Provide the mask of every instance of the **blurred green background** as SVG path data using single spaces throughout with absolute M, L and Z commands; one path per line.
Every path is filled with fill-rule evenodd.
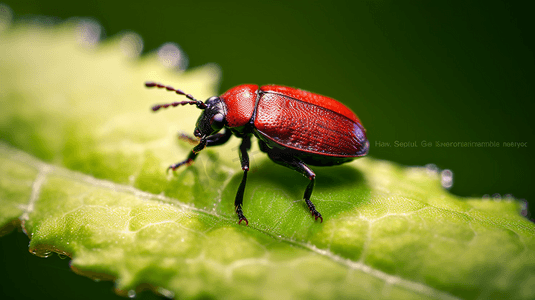
M 100 22 L 107 38 L 126 31 L 135 31 L 144 39 L 144 53 L 153 51 L 166 42 L 176 42 L 189 57 L 189 68 L 213 62 L 222 67 L 221 93 L 236 85 L 248 83 L 289 85 L 329 96 L 344 102 L 357 113 L 367 130 L 371 145 L 370 156 L 409 165 L 436 164 L 439 168 L 453 170 L 454 182 L 451 192 L 460 196 L 511 195 L 535 204 L 535 194 L 531 188 L 533 167 L 533 123 L 529 118 L 533 113 L 535 73 L 532 10 L 530 1 L 307 1 L 117 1 L 11 0 L 3 2 L 12 9 L 15 21 L 35 21 L 36 16 L 50 16 L 39 20 L 59 22 L 72 17 L 88 17 Z M 12 277 L 13 282 L 27 280 L 26 285 L 41 285 L 40 294 L 22 293 L 28 297 L 61 290 L 79 299 L 112 298 L 110 283 L 93 284 L 88 278 L 78 278 L 63 266 L 68 263 L 55 258 L 43 260 L 24 253 L 25 258 L 19 258 L 21 249 L 8 245 L 13 243 L 26 244 L 20 234 L 11 234 L 0 240 L 4 257 L 11 255 L 18 257 L 3 264 L 12 273 L 19 265 L 22 278 Z M 500 147 L 437 147 L 436 142 L 496 142 Z M 412 142 L 418 147 L 396 147 L 401 142 Z M 523 143 L 521 148 L 503 147 L 510 142 Z M 154 298 L 150 293 L 143 293 L 140 298 Z M 66 278 L 56 278 L 59 268 Z M 168 84 L 188 90 L 177 82 Z M 423 148 L 423 142 L 432 144 Z M 48 278 L 46 272 L 55 274 Z

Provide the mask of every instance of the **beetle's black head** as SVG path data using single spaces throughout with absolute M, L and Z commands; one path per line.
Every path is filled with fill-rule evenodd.
M 184 92 L 182 90 L 178 89 L 158 83 L 152 82 L 146 82 L 144 86 L 151 88 L 155 87 L 176 93 L 184 96 L 191 100 L 154 105 L 151 110 L 157 111 L 162 108 L 175 107 L 179 105 L 195 105 L 203 111 L 197 121 L 194 133 L 195 136 L 201 138 L 201 143 L 206 142 L 207 137 L 216 133 L 224 127 L 226 115 L 226 108 L 222 99 L 218 97 L 212 97 L 203 102 L 196 99 L 191 95 Z
M 196 127 L 194 131 L 194 135 L 201 138 L 209 136 L 214 134 L 221 130 L 225 126 L 226 109 L 221 98 L 217 97 L 212 97 L 204 102 L 205 106 L 206 106 L 196 122 Z

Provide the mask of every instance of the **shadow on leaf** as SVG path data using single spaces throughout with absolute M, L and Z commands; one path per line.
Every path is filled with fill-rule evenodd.
M 303 195 L 309 180 L 297 172 L 276 164 L 266 159 L 256 166 L 252 167 L 249 173 L 244 199 L 244 212 L 250 221 L 292 228 L 302 227 L 303 223 L 309 226 L 320 223 L 311 217 L 307 206 L 303 200 Z M 364 203 L 370 193 L 370 189 L 366 183 L 363 174 L 355 168 L 347 165 L 328 167 L 311 167 L 316 174 L 316 183 L 311 199 L 326 221 L 344 212 L 353 210 Z M 242 177 L 241 172 L 233 176 L 223 193 L 222 202 L 220 206 L 223 211 L 234 211 L 234 198 Z

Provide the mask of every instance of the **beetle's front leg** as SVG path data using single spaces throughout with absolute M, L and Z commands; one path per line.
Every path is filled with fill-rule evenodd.
M 204 148 L 206 144 L 206 141 L 203 143 L 201 139 L 201 143 L 193 148 L 188 156 L 189 157 L 185 160 L 169 166 L 166 171 L 169 172 L 169 170 L 173 170 L 173 171 L 183 166 L 184 165 L 188 166 L 192 164 L 199 153 Z
M 169 166 L 167 170 L 167 171 L 172 170 L 174 171 L 178 168 L 184 165 L 191 165 L 194 161 L 200 151 L 205 148 L 207 141 L 207 137 L 202 137 L 198 145 L 193 148 L 191 153 L 188 155 L 187 159 L 183 161 Z
M 206 137 L 204 144 L 203 145 L 202 138 L 200 143 L 196 146 L 188 156 L 186 160 L 172 165 L 168 167 L 168 171 L 171 170 L 175 171 L 178 168 L 184 165 L 191 165 L 194 161 L 197 156 L 198 152 L 204 148 L 204 147 L 208 147 L 221 145 L 225 143 L 229 140 L 233 133 L 229 130 L 225 130 L 223 133 L 219 133 Z M 194 142 L 198 142 L 195 138 L 188 135 L 184 133 L 179 133 L 179 139 L 185 140 L 191 143 Z
M 167 168 L 167 172 L 169 172 L 169 170 L 173 170 L 174 171 L 178 168 L 184 165 L 191 165 L 194 161 L 197 156 L 198 153 L 196 153 L 192 151 L 188 156 L 187 159 L 181 162 L 171 165 Z
M 216 146 L 221 145 L 225 143 L 229 140 L 232 135 L 231 131 L 227 129 L 222 133 L 217 133 L 213 135 L 207 137 L 206 142 L 206 147 Z M 199 142 L 198 138 L 194 137 L 191 136 L 183 132 L 179 132 L 178 137 L 179 139 L 195 145 Z
M 239 152 L 242 170 L 243 170 L 243 175 L 242 180 L 238 189 L 235 200 L 235 210 L 238 216 L 240 225 L 243 220 L 248 226 L 248 219 L 244 216 L 242 208 L 243 198 L 247 179 L 247 175 L 249 168 L 249 157 L 247 152 L 251 146 L 251 136 L 247 135 L 243 137 L 242 142 L 239 148 L 240 152 Z

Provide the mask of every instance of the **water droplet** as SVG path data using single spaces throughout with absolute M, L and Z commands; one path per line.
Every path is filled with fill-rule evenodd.
M 441 184 L 444 188 L 448 189 L 452 187 L 453 183 L 453 173 L 451 170 L 447 169 L 441 171 Z
M 503 199 L 507 202 L 512 202 L 514 200 L 514 196 L 511 194 L 507 194 L 503 197 L 506 199 Z
M 134 298 L 136 297 L 136 293 L 135 290 L 129 290 L 127 294 L 129 298 Z
M 519 200 L 521 201 L 521 212 L 520 212 L 522 216 L 527 217 L 528 217 L 529 212 L 528 207 L 528 202 L 524 199 Z
M 157 290 L 158 293 L 165 297 L 170 298 L 174 298 L 174 292 L 171 291 L 163 288 L 162 287 L 158 287 Z
M 31 250 L 31 253 L 39 257 L 44 258 L 48 258 L 53 253 L 50 251 L 44 250 L 40 250 L 35 249 Z
M 182 51 L 177 44 L 173 43 L 166 43 L 159 48 L 157 53 L 159 60 L 165 67 L 170 68 L 177 68 L 181 70 L 186 70 L 188 60 L 186 56 Z
M 77 24 L 76 33 L 76 39 L 78 43 L 86 47 L 93 47 L 99 42 L 102 31 L 102 29 L 99 23 L 93 20 L 89 19 L 83 19 Z
M 501 201 L 501 195 L 498 193 L 496 193 L 492 195 L 492 199 L 497 202 Z
M 64 254 L 58 253 L 58 257 L 61 259 L 65 259 L 69 257 L 68 256 Z
M 12 16 L 12 11 L 9 6 L 8 6 L 4 4 L 0 3 L 0 33 L 5 30 L 8 29 L 11 24 L 13 15 Z
M 485 194 L 482 196 L 482 200 L 486 201 L 490 200 L 490 196 L 487 194 Z
M 133 58 L 138 57 L 141 53 L 143 49 L 143 41 L 141 37 L 137 34 L 132 32 L 131 32 L 124 34 L 121 38 L 120 43 L 120 47 L 122 52 L 125 56 Z

